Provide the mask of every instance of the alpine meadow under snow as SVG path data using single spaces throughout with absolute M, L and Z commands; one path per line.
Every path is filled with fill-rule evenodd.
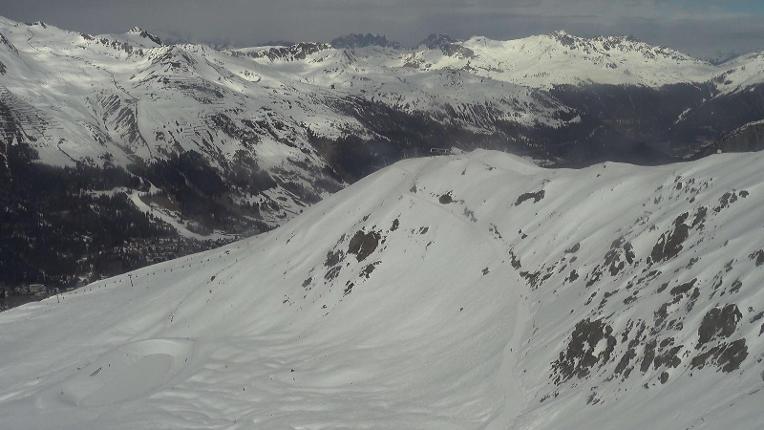
M 506 153 L 478 150 L 464 155 L 403 160 L 367 177 L 311 207 L 278 229 L 216 249 L 134 271 L 0 314 L 0 420 L 3 428 L 68 429 L 255 429 L 420 428 L 443 429 L 760 429 L 764 396 L 764 233 L 761 215 L 764 199 L 761 153 L 714 155 L 697 161 L 653 167 L 608 163 L 577 169 L 545 169 Z

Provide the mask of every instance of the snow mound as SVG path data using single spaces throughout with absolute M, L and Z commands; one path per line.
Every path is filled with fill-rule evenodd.
M 101 356 L 62 383 L 59 392 L 63 400 L 77 406 L 99 406 L 113 404 L 148 395 L 165 384 L 189 362 L 192 343 L 186 340 L 170 339 L 150 339 L 127 344 Z

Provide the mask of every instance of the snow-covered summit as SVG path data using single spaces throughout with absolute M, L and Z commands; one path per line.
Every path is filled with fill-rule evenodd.
M 579 85 L 589 83 L 655 86 L 678 83 L 706 81 L 715 69 L 712 65 L 667 48 L 657 47 L 625 37 L 601 37 L 587 38 L 575 36 L 561 32 L 506 41 L 493 40 L 482 36 L 475 36 L 464 42 L 458 42 L 446 39 L 437 39 L 425 44 L 431 51 L 417 52 L 412 56 L 425 68 L 469 68 L 477 74 L 533 87 L 546 87 L 564 84 Z M 447 52 L 442 46 L 451 47 Z
M 513 40 L 501 41 L 477 35 L 462 42 L 443 34 L 432 34 L 412 49 L 398 49 L 376 52 L 372 61 L 361 61 L 358 67 L 373 67 L 383 65 L 394 70 L 401 67 L 418 69 L 423 72 L 448 69 L 461 69 L 477 75 L 536 88 L 546 88 L 557 85 L 612 84 L 641 85 L 651 87 L 681 83 L 697 83 L 710 80 L 719 69 L 704 60 L 696 59 L 669 48 L 654 46 L 627 36 L 600 36 L 588 38 L 576 36 L 563 32 L 557 32 Z M 326 62 L 329 47 L 341 53 L 346 48 L 358 48 L 374 46 L 398 48 L 398 44 L 390 43 L 386 38 L 369 35 L 352 35 L 328 44 L 306 42 L 269 50 L 251 48 L 245 51 L 262 53 L 254 56 L 287 61 Z
M 140 27 L 136 26 L 128 30 L 127 37 L 132 39 L 136 37 L 141 39 L 145 39 L 143 46 L 159 46 L 163 45 L 162 41 L 160 37 Z M 149 41 L 151 43 L 145 43 Z
M 650 168 L 611 163 L 578 170 L 540 168 L 520 158 L 489 150 L 457 156 L 404 160 L 370 176 L 323 201 L 272 232 L 208 252 L 146 268 L 0 314 L 0 413 L 7 428 L 64 429 L 220 428 L 239 429 L 322 428 L 542 429 L 643 428 L 757 429 L 762 421 L 764 338 L 764 256 L 762 154 L 715 156 L 689 163 Z

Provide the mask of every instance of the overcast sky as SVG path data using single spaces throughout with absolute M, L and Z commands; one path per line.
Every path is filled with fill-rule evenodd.
M 694 55 L 711 57 L 734 52 L 739 53 L 764 49 L 764 0 L 416 0 L 0 0 L 0 15 L 24 22 L 41 20 L 63 28 L 92 33 L 119 33 L 137 25 L 163 36 L 197 42 L 243 46 L 274 40 L 329 40 L 338 35 L 354 32 L 380 33 L 410 46 L 432 32 L 443 32 L 458 38 L 481 35 L 499 39 L 513 38 L 561 29 L 579 35 L 606 34 L 630 34 L 648 42 L 670 46 Z

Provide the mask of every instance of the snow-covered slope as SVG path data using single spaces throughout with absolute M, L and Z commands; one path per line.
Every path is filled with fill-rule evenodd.
M 1 98 L 13 113 L 3 118 L 3 140 L 32 142 L 42 162 L 57 165 L 151 162 L 184 151 L 198 151 L 217 169 L 226 170 L 236 156 L 251 158 L 280 184 L 292 179 L 318 196 L 326 191 L 314 176 L 332 163 L 311 144 L 316 138 L 337 139 L 349 136 L 365 139 L 387 139 L 363 112 L 370 105 L 427 119 L 441 125 L 487 136 L 513 128 L 522 132 L 513 140 L 524 141 L 523 129 L 576 127 L 586 112 L 578 112 L 545 91 L 561 85 L 607 84 L 658 87 L 670 84 L 698 84 L 713 81 L 720 91 L 741 90 L 759 82 L 764 74 L 755 54 L 717 67 L 672 50 L 620 37 L 581 38 L 561 32 L 508 41 L 497 41 L 478 36 L 461 42 L 442 36 L 432 36 L 416 49 L 401 49 L 391 42 L 375 47 L 373 35 L 339 38 L 338 49 L 327 43 L 302 43 L 287 47 L 267 47 L 220 51 L 201 45 L 163 45 L 160 38 L 138 27 L 125 34 L 96 36 L 65 31 L 42 23 L 27 25 L 0 18 Z M 280 188 L 265 196 L 271 201 L 282 200 L 292 213 L 303 201 Z
M 563 84 L 577 85 L 589 83 L 658 86 L 670 84 L 706 81 L 715 69 L 712 65 L 667 48 L 653 46 L 625 37 L 606 37 L 584 38 L 561 32 L 507 41 L 497 41 L 482 37 L 474 37 L 464 42 L 440 43 L 437 49 L 417 52 L 409 58 L 409 64 L 416 64 L 423 68 L 469 68 L 479 75 L 533 87 L 550 87 Z
M 461 42 L 444 35 L 429 36 L 417 48 L 404 48 L 380 35 L 349 35 L 332 41 L 220 50 L 205 45 L 167 44 L 147 30 L 135 28 L 124 34 L 89 35 L 63 30 L 43 23 L 21 24 L 0 17 L 0 181 L 11 185 L 9 193 L 0 193 L 0 205 L 7 208 L 2 234 L 19 242 L 0 242 L 0 285 L 22 286 L 42 282 L 50 288 L 70 288 L 82 282 L 196 250 L 209 240 L 231 240 L 277 227 L 336 190 L 400 159 L 431 154 L 432 150 L 488 148 L 532 156 L 542 164 L 581 166 L 608 159 L 653 165 L 732 148 L 758 149 L 758 127 L 746 127 L 764 119 L 764 73 L 760 56 L 750 54 L 717 67 L 668 49 L 620 37 L 581 38 L 560 32 L 509 41 L 497 41 L 478 36 Z M 50 248 L 51 236 L 64 246 Z
M 44 163 L 64 165 L 84 160 L 101 165 L 106 157 L 118 164 L 167 157 L 171 152 L 197 150 L 219 165 L 231 160 L 237 152 L 245 152 L 271 172 L 276 166 L 302 178 L 310 186 L 309 174 L 294 164 L 306 164 L 319 169 L 326 165 L 309 144 L 309 136 L 334 138 L 349 134 L 368 138 L 372 133 L 351 114 L 342 110 L 341 99 L 362 96 L 410 111 L 421 111 L 450 122 L 481 128 L 485 115 L 445 116 L 445 110 L 487 106 L 492 118 L 526 124 L 561 124 L 558 112 L 566 110 L 549 99 L 522 88 L 500 82 L 489 82 L 465 73 L 397 73 L 385 64 L 398 51 L 369 48 L 364 55 L 316 44 L 318 51 L 306 56 L 292 53 L 297 47 L 287 49 L 290 59 L 304 59 L 297 63 L 263 65 L 241 53 L 246 51 L 221 52 L 201 45 L 162 46 L 159 39 L 144 30 L 135 29 L 123 36 L 94 36 L 64 31 L 44 24 L 26 25 L 3 20 L 0 26 L 6 45 L 0 51 L 0 59 L 6 67 L 2 88 L 7 97 L 42 118 L 37 122 L 16 118 L 22 131 L 10 129 L 5 133 L 17 139 L 32 140 Z M 490 130 L 490 124 L 484 124 L 482 130 Z
M 718 75 L 715 79 L 717 85 L 722 92 L 727 93 L 745 90 L 759 84 L 764 83 L 764 52 L 758 52 L 745 55 L 731 60 L 721 65 L 723 72 Z
M 290 62 L 264 64 L 244 54 L 263 49 L 223 52 L 201 45 L 162 45 L 161 39 L 138 27 L 123 35 L 91 35 L 65 31 L 43 23 L 23 24 L 0 18 L 0 114 L 3 146 L 23 143 L 34 149 L 41 163 L 58 166 L 129 166 L 150 164 L 192 151 L 223 176 L 234 176 L 241 165 L 268 178 L 264 184 L 233 189 L 229 198 L 239 205 L 257 205 L 257 221 L 272 227 L 299 212 L 304 207 L 342 186 L 347 179 L 332 171 L 336 167 L 315 142 L 320 139 L 334 141 L 343 138 L 390 141 L 382 135 L 368 122 L 380 122 L 373 113 L 362 114 L 367 107 L 422 116 L 429 122 L 485 135 L 495 133 L 497 121 L 520 126 L 562 126 L 575 116 L 549 96 L 516 85 L 485 79 L 463 71 L 420 72 L 387 66 L 390 58 L 397 58 L 398 50 L 369 47 L 357 53 L 320 44 L 301 44 L 288 48 L 276 48 L 278 53 L 289 52 Z M 184 217 L 165 207 L 155 207 L 180 226 L 185 223 Z
M 375 46 L 363 38 L 344 38 L 364 48 L 334 48 L 331 44 L 303 43 L 287 47 L 268 47 L 221 51 L 199 45 L 162 45 L 161 39 L 138 27 L 123 35 L 94 36 L 61 30 L 43 23 L 28 25 L 0 19 L 3 100 L 20 113 L 6 120 L 3 133 L 11 140 L 33 141 L 44 163 L 67 165 L 80 161 L 101 165 L 107 160 L 120 165 L 165 158 L 173 152 L 194 150 L 202 153 L 221 170 L 238 154 L 246 154 L 271 173 L 283 171 L 277 182 L 291 175 L 318 195 L 323 191 L 304 167 L 325 168 L 327 161 L 310 145 L 311 137 L 337 138 L 350 135 L 366 139 L 379 137 L 347 100 L 359 100 L 411 114 L 423 115 L 437 122 L 486 134 L 495 133 L 498 125 L 561 127 L 575 125 L 580 119 L 574 111 L 543 91 L 558 85 L 617 84 L 656 87 L 669 84 L 696 84 L 716 79 L 724 89 L 733 81 L 741 90 L 764 74 L 754 55 L 717 67 L 677 52 L 621 37 L 580 38 L 562 32 L 509 41 L 495 41 L 480 36 L 461 42 L 435 38 L 415 49 L 399 49 L 394 44 Z M 731 74 L 745 71 L 745 77 L 732 79 Z M 279 196 L 294 201 L 287 192 Z
M 605 37 L 585 38 L 558 32 L 507 41 L 500 41 L 478 36 L 465 41 L 457 41 L 445 35 L 431 35 L 415 49 L 393 49 L 381 46 L 372 46 L 353 50 L 348 56 L 345 49 L 335 49 L 330 45 L 307 45 L 298 50 L 281 47 L 268 47 L 232 51 L 258 58 L 264 64 L 292 64 L 290 71 L 308 72 L 317 70 L 349 73 L 346 66 L 353 64 L 357 68 L 393 70 L 403 74 L 407 71 L 425 72 L 435 70 L 462 70 L 484 78 L 536 88 L 549 88 L 557 85 L 606 84 L 641 85 L 655 87 L 669 84 L 705 82 L 720 70 L 709 63 L 663 47 L 657 47 L 625 37 Z
M 762 421 L 764 340 L 764 255 L 762 154 L 713 156 L 696 162 L 650 168 L 610 163 L 577 170 L 539 168 L 520 158 L 498 152 L 478 151 L 461 156 L 405 160 L 378 172 L 324 200 L 276 230 L 219 249 L 146 268 L 0 314 L 0 417 L 7 428 L 66 429 L 214 428 L 237 429 L 334 428 L 532 429 L 759 428 Z
M 3 106 L 10 112 L 3 119 L 3 139 L 6 144 L 26 143 L 36 150 L 42 163 L 60 166 L 82 163 L 93 166 L 147 164 L 191 151 L 201 154 L 206 163 L 221 172 L 234 172 L 240 163 L 255 171 L 264 170 L 278 185 L 264 190 L 240 189 L 233 197 L 237 201 L 261 204 L 262 221 L 272 226 L 299 211 L 302 206 L 339 187 L 341 183 L 323 173 L 326 163 L 307 142 L 308 129 L 320 136 L 323 130 L 359 128 L 356 122 L 329 109 L 322 102 L 303 104 L 302 97 L 309 92 L 259 74 L 257 70 L 230 56 L 203 46 L 162 46 L 159 39 L 144 30 L 135 29 L 124 35 L 95 36 L 70 32 L 42 24 L 27 25 L 1 20 L 0 28 L 5 45 L 0 47 L 0 60 L 5 66 L 0 88 Z M 290 184 L 304 190 L 309 199 L 289 191 Z

